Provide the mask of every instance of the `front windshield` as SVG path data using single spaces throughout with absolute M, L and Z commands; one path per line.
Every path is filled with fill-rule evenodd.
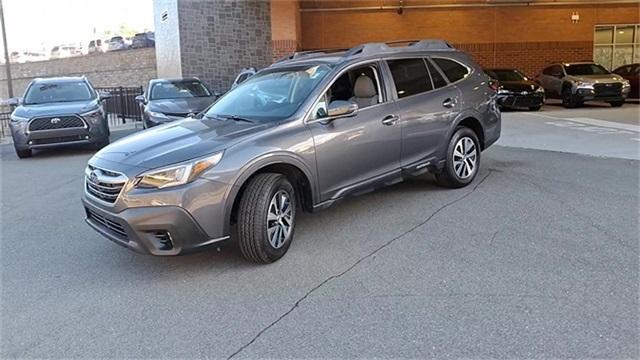
M 233 117 L 254 120 L 276 121 L 285 119 L 293 115 L 307 99 L 309 95 L 329 72 L 331 68 L 326 65 L 316 65 L 285 69 L 275 69 L 256 74 L 224 96 L 208 110 L 205 116 L 215 118 L 226 118 Z
M 208 89 L 199 81 L 174 81 L 170 82 L 164 82 L 156 84 L 152 87 L 150 99 L 153 100 L 182 98 L 205 97 L 210 97 L 211 95 Z
M 494 79 L 505 82 L 514 81 L 522 81 L 527 80 L 526 76 L 517 70 L 513 69 L 514 70 L 488 70 L 486 73 Z
M 87 101 L 94 98 L 94 94 L 84 81 L 79 81 L 77 82 L 45 83 L 36 83 L 30 86 L 25 96 L 24 105 L 60 102 Z
M 607 75 L 611 73 L 603 67 L 599 65 L 595 64 L 568 64 L 564 66 L 565 70 L 568 75 L 576 76 L 585 75 Z

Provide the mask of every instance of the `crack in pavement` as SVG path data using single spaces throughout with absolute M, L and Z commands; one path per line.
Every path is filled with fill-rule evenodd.
M 362 257 L 342 272 L 330 276 L 308 291 L 299 299 L 284 313 L 275 320 L 259 331 L 251 340 L 240 347 L 227 358 L 228 360 L 233 358 L 251 345 L 267 331 L 277 324 L 291 313 L 306 299 L 317 290 L 334 279 L 338 279 L 356 267 L 363 262 L 394 243 L 398 240 L 419 228 L 427 223 L 434 217 L 443 210 L 457 203 L 470 195 L 478 189 L 491 174 L 493 170 L 489 169 L 487 174 L 469 191 L 463 195 L 443 205 L 435 211 L 427 218 L 378 247 L 376 249 Z

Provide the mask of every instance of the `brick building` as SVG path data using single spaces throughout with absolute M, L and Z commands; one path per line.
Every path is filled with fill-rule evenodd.
M 273 59 L 297 50 L 349 47 L 364 42 L 435 38 L 441 38 L 472 54 L 478 62 L 487 67 L 516 67 L 533 76 L 548 62 L 589 60 L 595 58 L 609 68 L 623 62 L 640 61 L 640 0 L 340 0 L 163 0 L 156 2 L 156 36 L 158 43 L 158 67 L 160 77 L 166 61 L 176 68 L 175 59 L 195 57 L 200 60 L 186 60 L 179 67 L 183 75 L 202 75 L 196 71 L 207 69 L 223 87 L 231 82 L 236 71 L 245 66 L 265 66 Z M 173 36 L 171 48 L 179 46 L 182 53 L 164 56 L 163 34 L 172 20 L 162 20 L 162 15 L 174 11 L 177 24 L 168 31 Z

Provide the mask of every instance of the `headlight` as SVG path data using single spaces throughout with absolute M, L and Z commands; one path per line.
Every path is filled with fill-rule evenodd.
M 82 114 L 81 115 L 85 120 L 89 122 L 94 124 L 98 124 L 102 122 L 102 115 L 100 109 L 98 109 Z
M 136 186 L 143 188 L 155 188 L 159 189 L 186 184 L 194 180 L 206 170 L 218 164 L 222 157 L 223 152 L 219 152 L 207 157 L 194 160 L 190 162 L 164 168 L 152 170 L 142 174 L 136 178 Z
M 159 118 L 168 118 L 165 114 L 158 112 L 151 111 L 147 111 L 148 115 L 152 117 Z
M 630 82 L 627 80 L 623 80 L 622 82 L 622 86 L 623 88 L 627 88 L 630 87 Z
M 540 87 L 538 87 L 535 91 L 538 93 L 543 93 L 545 92 L 544 88 Z
M 509 94 L 510 92 L 511 91 L 501 88 L 498 89 L 498 94 Z
M 10 120 L 13 122 L 25 122 L 29 120 L 29 118 L 16 115 L 12 114 L 10 116 Z

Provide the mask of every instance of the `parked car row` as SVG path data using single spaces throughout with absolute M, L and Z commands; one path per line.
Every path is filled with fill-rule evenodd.
M 568 108 L 580 106 L 586 101 L 597 101 L 606 102 L 615 107 L 622 106 L 627 98 L 638 99 L 638 72 L 640 68 L 640 64 L 632 64 L 623 66 L 611 72 L 600 65 L 592 62 L 579 62 L 575 63 L 555 63 L 546 67 L 532 80 L 528 78 L 517 69 L 485 69 L 486 73 L 499 83 L 499 105 L 505 108 L 528 108 L 533 111 L 540 109 L 546 98 L 560 99 L 563 105 Z

